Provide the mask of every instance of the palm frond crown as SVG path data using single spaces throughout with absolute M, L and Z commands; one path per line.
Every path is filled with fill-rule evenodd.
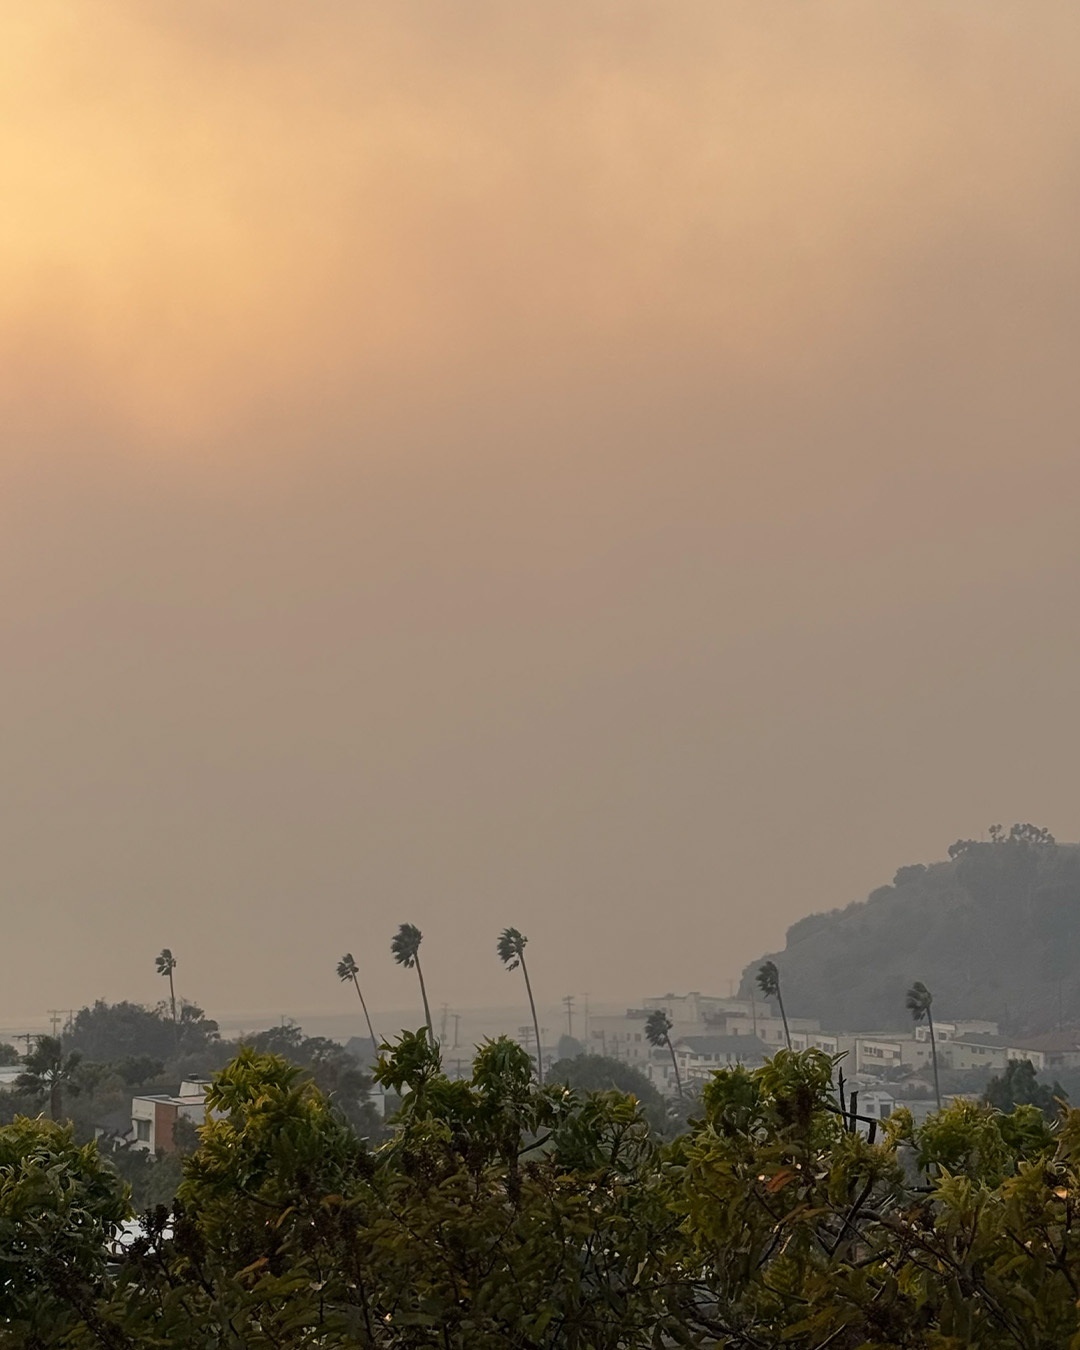
M 932 1003 L 932 995 L 927 987 L 920 981 L 915 981 L 907 993 L 906 1000 L 906 1007 L 916 1022 L 922 1021 L 928 1014 Z
M 645 1029 L 646 1038 L 652 1046 L 659 1047 L 666 1043 L 668 1036 L 673 1024 L 663 1009 L 655 1009 L 646 1020 Z
M 415 965 L 422 936 L 421 930 L 413 924 L 403 923 L 392 940 L 391 949 L 395 961 L 406 968 L 411 968 Z
M 770 999 L 776 997 L 779 989 L 779 972 L 775 963 L 771 961 L 766 961 L 760 967 L 757 974 L 757 983 L 763 994 Z
M 497 942 L 497 952 L 502 963 L 511 971 L 517 968 L 522 958 L 524 949 L 528 939 L 518 929 L 510 927 L 503 930 Z
M 354 978 L 358 973 L 358 967 L 351 953 L 347 953 L 337 964 L 336 971 L 339 979 L 343 981 L 348 981 Z
M 155 958 L 155 964 L 157 973 L 162 976 L 167 976 L 176 967 L 177 962 L 170 949 L 166 948 Z

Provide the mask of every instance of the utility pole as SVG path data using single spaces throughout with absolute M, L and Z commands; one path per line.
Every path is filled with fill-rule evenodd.
M 584 1033 L 586 1054 L 590 1052 L 590 1043 L 589 1038 L 590 1034 L 589 1017 L 589 995 L 586 991 L 584 995 Z
M 459 1044 L 459 1028 L 461 1017 L 461 1015 L 455 1012 L 452 1015 L 454 1022 L 454 1033 L 453 1048 L 458 1048 Z
M 518 1030 L 518 1034 L 526 1051 L 531 1053 L 531 1047 L 533 1035 L 533 1028 L 530 1026 L 519 1026 Z
M 566 1009 L 568 1028 L 568 1035 L 573 1038 L 573 1023 L 574 997 L 572 994 L 568 994 L 561 1000 Z
M 52 1028 L 52 1033 L 55 1038 L 59 1034 L 61 1019 L 64 1019 L 63 1024 L 63 1028 L 66 1032 L 71 1027 L 74 1016 L 74 1009 L 63 1010 L 49 1009 L 48 1015 Z
M 445 1042 L 447 1038 L 448 1006 L 445 1002 L 441 1010 L 440 1044 Z

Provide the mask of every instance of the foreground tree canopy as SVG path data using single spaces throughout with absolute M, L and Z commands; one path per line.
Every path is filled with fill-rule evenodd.
M 361 1140 L 312 1081 L 279 1056 L 246 1048 L 217 1077 L 211 1098 L 214 1116 L 189 1159 L 175 1209 L 147 1216 L 145 1234 L 121 1256 L 108 1253 L 109 1236 L 128 1209 L 124 1186 L 93 1149 L 50 1120 L 20 1120 L 0 1130 L 0 1310 L 5 1344 L 34 1347 L 379 1347 L 388 1350 L 651 1350 L 661 1346 L 838 1348 L 1078 1347 L 1080 1112 L 1067 1111 L 1051 1122 L 1035 1103 L 1004 1113 L 968 1102 L 952 1107 L 917 1130 L 901 1110 L 877 1137 L 833 1095 L 831 1061 L 819 1052 L 781 1052 L 762 1069 L 720 1071 L 704 1089 L 699 1114 L 673 1143 L 659 1143 L 633 1096 L 536 1084 L 528 1055 L 507 1039 L 480 1048 L 470 1082 L 445 1078 L 426 1033 L 406 1036 L 384 1054 L 376 1075 L 403 1103 L 392 1137 L 373 1150 Z

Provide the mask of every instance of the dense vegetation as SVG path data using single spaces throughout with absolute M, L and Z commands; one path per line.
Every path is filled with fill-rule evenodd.
M 899 867 L 891 883 L 874 890 L 865 902 L 806 917 L 788 929 L 785 949 L 768 957 L 782 970 L 787 1007 L 792 1014 L 817 1018 L 830 1030 L 881 1029 L 903 1026 L 905 991 L 916 976 L 936 992 L 935 1013 L 942 1018 L 990 1018 L 1010 1032 L 1039 1032 L 1080 1020 L 1080 846 L 1058 844 L 1046 830 L 1019 824 L 1008 831 L 992 826 L 989 842 L 961 840 L 950 846 L 948 861 Z M 748 998 L 760 959 L 746 969 L 741 993 Z
M 0 1094 L 0 1124 L 43 1111 L 55 1119 L 71 1121 L 74 1141 L 81 1145 L 100 1137 L 99 1150 L 131 1185 L 136 1206 L 171 1201 L 180 1183 L 182 1157 L 197 1146 L 193 1125 L 178 1121 L 177 1153 L 158 1160 L 129 1145 L 132 1096 L 176 1093 L 184 1077 L 208 1078 L 235 1057 L 241 1046 L 281 1056 L 321 1089 L 337 1113 L 362 1135 L 378 1137 L 384 1127 L 367 1099 L 372 1079 L 356 1056 L 330 1039 L 306 1036 L 295 1023 L 274 1027 L 236 1041 L 221 1040 L 216 1022 L 186 1000 L 173 1011 L 170 1003 L 151 1008 L 125 1001 L 110 1004 L 100 1001 L 76 1013 L 60 1038 L 41 1036 L 30 1053 L 20 1057 L 11 1046 L 0 1046 L 0 1062 L 22 1063 L 25 1068 L 14 1090 Z
M 1076 1203 L 1080 1187 L 1080 1111 L 1049 1121 L 1039 1105 L 1021 1105 L 1008 1114 L 964 1102 L 914 1130 L 905 1111 L 889 1121 L 883 1138 L 865 1137 L 832 1092 L 832 1063 L 819 1052 L 780 1052 L 764 1069 L 721 1071 L 705 1088 L 698 1115 L 674 1142 L 660 1143 L 630 1095 L 537 1085 L 528 1055 L 507 1039 L 480 1048 L 470 1081 L 448 1080 L 424 1029 L 387 1053 L 376 1074 L 404 1103 L 392 1135 L 376 1148 L 364 1143 L 313 1082 L 278 1056 L 245 1049 L 218 1074 L 211 1098 L 215 1117 L 188 1158 L 176 1208 L 147 1216 L 145 1234 L 124 1255 L 108 1254 L 110 1235 L 128 1210 L 123 1184 L 91 1145 L 79 1146 L 67 1126 L 23 1118 L 0 1129 L 0 1316 L 7 1345 L 123 1350 L 160 1345 L 184 1350 L 343 1347 L 377 1350 L 648 1350 L 664 1346 L 943 1350 L 971 1345 L 1039 1350 L 1078 1344 Z

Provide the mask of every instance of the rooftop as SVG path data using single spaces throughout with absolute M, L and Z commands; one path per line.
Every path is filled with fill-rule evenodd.
M 676 1047 L 685 1047 L 690 1053 L 700 1055 L 718 1055 L 737 1054 L 742 1057 L 757 1054 L 765 1058 L 772 1049 L 755 1036 L 737 1035 L 729 1036 L 708 1035 L 704 1036 L 680 1036 L 675 1043 Z

